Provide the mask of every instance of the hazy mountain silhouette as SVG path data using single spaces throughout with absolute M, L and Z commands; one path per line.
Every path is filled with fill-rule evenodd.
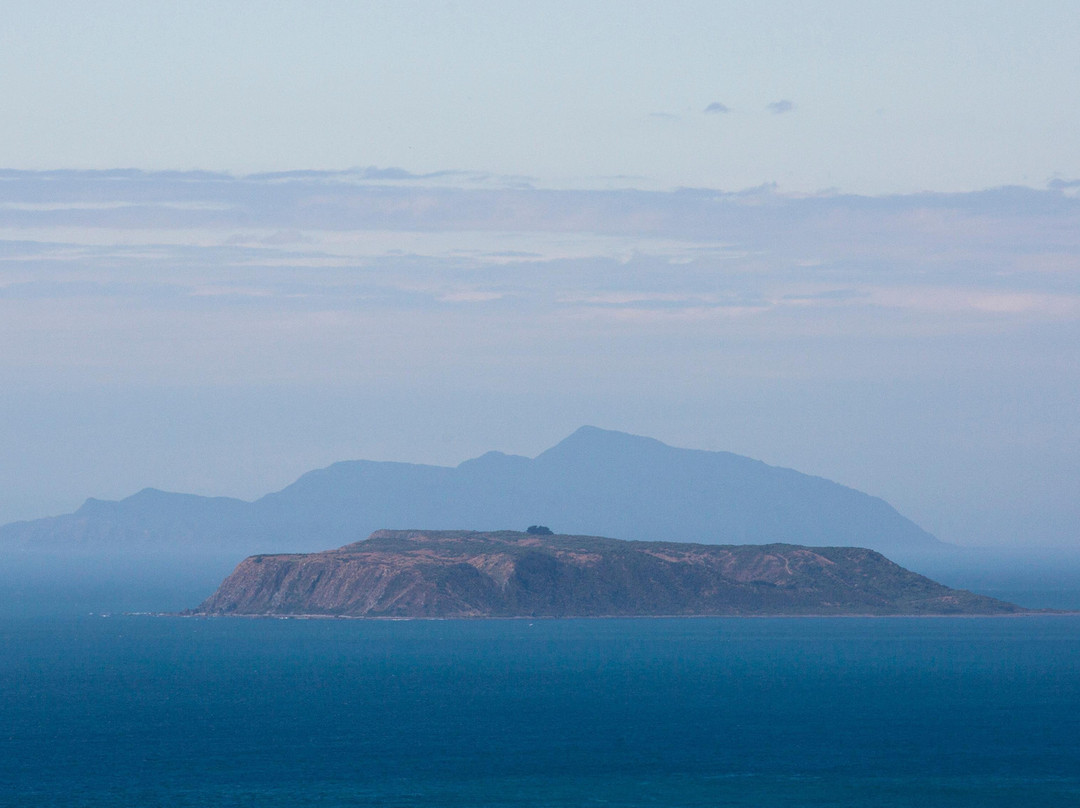
M 943 547 L 941 543 L 880 499 L 833 482 L 730 453 L 673 448 L 653 439 L 585 426 L 534 459 L 491 452 L 453 467 L 365 461 L 342 462 L 305 474 L 288 487 L 252 502 L 145 490 L 116 503 L 90 499 L 73 514 L 6 525 L 0 529 L 0 547 L 75 549 L 108 551 L 143 550 L 252 553 L 317 551 L 358 541 L 378 529 L 448 529 L 497 530 L 543 523 L 560 532 L 632 539 L 734 544 L 786 542 L 805 545 L 862 546 L 888 554 Z

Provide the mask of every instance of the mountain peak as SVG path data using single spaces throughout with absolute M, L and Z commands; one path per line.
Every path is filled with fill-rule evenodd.
M 478 457 L 469 459 L 460 463 L 456 468 L 460 470 L 486 469 L 490 468 L 496 469 L 516 467 L 530 462 L 529 458 L 518 455 L 508 454 L 498 451 L 490 451 Z
M 537 460 L 561 460 L 589 456 L 598 456 L 606 458 L 629 453 L 638 454 L 660 450 L 669 450 L 673 448 L 658 440 L 633 434 L 586 425 L 581 427 L 553 447 L 537 456 Z

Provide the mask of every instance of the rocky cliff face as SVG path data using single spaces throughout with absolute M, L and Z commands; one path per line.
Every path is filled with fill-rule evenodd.
M 953 590 L 900 567 L 872 550 L 847 547 L 806 547 L 785 544 L 728 546 L 626 541 L 584 536 L 537 536 L 514 532 L 426 531 L 376 531 L 369 539 L 334 550 L 310 554 L 253 556 L 243 561 L 210 598 L 190 613 L 213 615 L 326 615 L 412 618 L 816 614 L 1004 614 L 1024 611 L 1020 607 L 961 590 Z

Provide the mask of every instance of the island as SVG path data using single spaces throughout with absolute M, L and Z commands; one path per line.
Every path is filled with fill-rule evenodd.
M 673 616 L 854 615 L 999 615 L 1023 613 L 1023 607 L 967 591 L 952 589 L 899 566 L 873 550 L 855 547 L 810 547 L 791 544 L 723 545 L 621 540 L 593 536 L 547 535 L 515 531 L 380 530 L 365 539 L 334 550 L 302 554 L 255 555 L 243 560 L 210 597 L 187 615 L 284 616 L 378 618 L 459 618 Z

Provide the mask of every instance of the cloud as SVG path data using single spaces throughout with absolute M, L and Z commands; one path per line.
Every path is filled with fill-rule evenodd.
M 1080 188 L 1080 179 L 1065 180 L 1063 179 L 1057 178 L 1050 181 L 1047 185 L 1048 189 L 1059 191 L 1064 191 L 1076 188 Z
M 730 108 L 726 105 L 720 102 L 712 102 L 704 109 L 704 113 L 709 114 L 721 114 L 731 112 Z
M 774 114 L 783 114 L 792 111 L 795 106 L 793 102 L 787 99 L 783 99 L 767 104 L 766 109 Z
M 953 317 L 965 313 L 1009 316 L 1030 315 L 1068 319 L 1074 319 L 1080 311 L 1080 295 L 1067 293 L 1019 290 L 999 290 L 958 286 L 954 287 L 895 287 L 883 286 L 866 290 L 870 302 L 883 307 L 916 310 L 935 315 Z
M 494 291 L 477 291 L 467 291 L 451 292 L 440 295 L 438 299 L 443 302 L 460 303 L 480 303 L 496 301 L 505 297 L 504 292 Z

